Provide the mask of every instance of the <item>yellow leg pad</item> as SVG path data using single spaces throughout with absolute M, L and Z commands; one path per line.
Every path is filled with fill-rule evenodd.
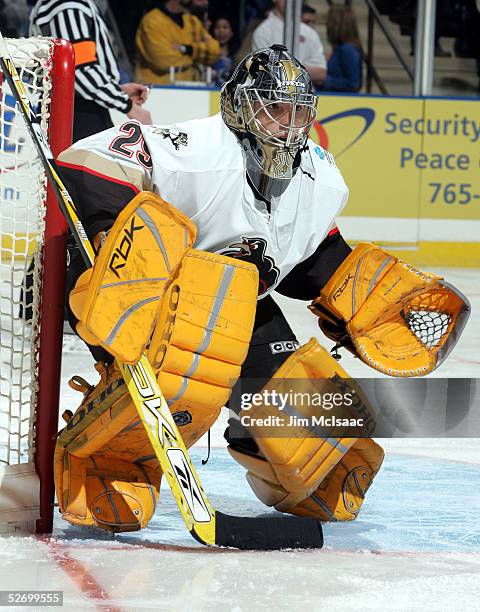
M 281 423 L 268 428 L 262 424 L 252 425 L 249 429 L 259 448 L 259 455 L 253 456 L 243 453 L 241 448 L 228 448 L 231 455 L 247 469 L 247 480 L 257 496 L 266 504 L 284 512 L 314 516 L 327 520 L 347 520 L 355 517 L 363 499 L 364 494 L 380 465 L 383 454 L 381 448 L 369 439 L 361 440 L 354 438 L 321 438 L 314 435 L 302 426 L 291 427 L 286 434 L 285 425 Z M 335 377 L 346 378 L 347 374 L 330 355 L 313 339 L 287 359 L 264 389 L 284 394 L 293 391 L 297 393 L 339 392 Z M 354 389 L 361 402 L 344 409 L 344 416 L 368 417 L 368 403 L 361 390 L 352 380 L 348 384 Z M 249 415 L 254 424 L 270 416 L 278 416 L 280 411 L 274 406 L 265 404 L 247 411 L 242 411 L 241 417 Z M 311 417 L 318 408 L 303 404 L 294 406 L 300 417 Z M 322 503 L 315 505 L 315 500 L 304 501 L 316 494 Z M 357 480 L 362 487 L 357 488 Z
M 255 439 L 262 454 L 272 465 L 282 486 L 288 491 L 298 493 L 299 499 L 303 499 L 313 492 L 321 481 L 340 460 L 354 443 L 355 438 L 321 439 L 306 432 L 302 435 L 302 427 L 294 430 L 291 437 L 286 436 L 284 424 L 268 428 L 268 438 L 263 425 L 249 427 L 251 433 Z M 274 375 L 264 389 L 275 390 L 279 393 L 288 393 L 294 387 L 296 393 L 312 393 L 339 391 L 334 382 L 328 380 L 335 376 L 346 378 L 347 374 L 331 356 L 315 339 L 311 339 L 308 343 L 291 355 Z M 280 414 L 276 408 L 268 405 L 264 405 L 254 410 L 254 418 L 263 418 Z M 318 409 L 313 406 L 295 406 L 301 416 L 306 417 L 315 413 Z M 319 379 L 324 379 L 323 387 L 319 389 Z
M 383 449 L 371 439 L 366 438 L 358 440 L 320 484 L 313 494 L 303 501 L 292 507 L 283 502 L 277 506 L 278 510 L 298 515 L 314 517 L 326 521 L 342 521 L 356 519 L 366 493 L 381 465 L 384 455 Z
M 94 390 L 89 390 L 82 403 L 63 431 L 58 436 L 55 452 L 54 465 L 55 483 L 61 516 L 73 524 L 89 526 L 93 525 L 109 531 L 129 531 L 143 528 L 152 517 L 158 497 L 162 473 L 143 427 L 125 386 L 117 370 L 112 366 L 108 370 L 100 369 L 101 381 Z
M 228 399 L 248 350 L 255 314 L 258 283 L 258 272 L 255 266 L 226 257 L 192 250 L 184 258 L 173 274 L 162 300 L 148 352 L 161 387 L 187 448 L 209 429 Z M 55 458 L 55 483 L 63 517 L 75 524 L 94 525 L 110 531 L 120 531 L 138 529 L 146 525 L 153 512 L 160 484 L 161 471 L 141 421 L 118 371 L 113 365 L 107 372 L 101 372 L 102 380 L 94 390 L 89 390 L 80 407 L 57 439 Z M 78 468 L 76 474 L 70 464 Z
M 85 486 L 86 474 L 86 460 L 68 454 L 64 454 L 64 469 L 62 481 L 63 486 L 61 493 L 57 488 L 57 495 L 62 516 L 67 515 L 77 518 L 79 523 L 85 521 L 85 524 L 93 524 L 89 515 L 86 498 L 86 490 Z
M 185 410 L 195 412 L 197 406 L 204 408 L 209 406 L 215 415 L 229 398 L 232 387 L 240 375 L 241 366 L 247 354 L 255 317 L 258 283 L 258 271 L 253 265 L 231 258 L 192 249 L 183 259 L 179 271 L 162 302 L 158 321 L 147 354 L 153 366 L 158 372 L 158 382 L 172 411 Z
M 158 474 L 147 468 L 122 461 L 93 455 L 87 459 L 80 459 L 68 454 L 69 471 L 66 476 L 63 502 L 61 508 L 62 517 L 72 523 L 79 525 L 93 525 L 106 530 L 114 532 L 138 530 L 146 526 L 154 512 L 158 498 L 160 479 Z

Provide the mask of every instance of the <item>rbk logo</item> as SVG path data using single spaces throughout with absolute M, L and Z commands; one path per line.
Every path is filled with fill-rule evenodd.
M 353 280 L 354 276 L 353 275 L 349 273 L 347 277 L 343 280 L 342 284 L 335 290 L 332 297 L 333 301 L 336 301 L 341 295 L 344 291 L 348 285 L 350 280 Z
M 120 279 L 118 271 L 126 265 L 134 239 L 134 233 L 144 228 L 144 225 L 139 226 L 135 226 L 135 217 L 133 217 L 129 228 L 123 228 L 123 236 L 119 245 L 114 251 L 109 263 L 109 269 Z

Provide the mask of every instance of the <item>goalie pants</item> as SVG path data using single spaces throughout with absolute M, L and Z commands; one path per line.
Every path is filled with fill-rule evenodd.
M 258 301 L 254 326 L 249 350 L 241 371 L 241 378 L 259 379 L 258 385 L 252 380 L 249 391 L 255 392 L 263 387 L 264 383 L 269 380 L 282 364 L 299 346 L 295 335 L 278 305 L 270 295 Z
M 237 394 L 245 392 L 252 393 L 258 392 L 288 358 L 299 346 L 295 335 L 278 305 L 271 296 L 267 296 L 258 302 L 252 338 L 247 356 L 242 368 L 240 378 L 233 389 L 230 408 L 235 412 L 240 411 L 235 399 Z M 246 431 L 237 417 L 229 418 L 229 425 L 224 434 L 227 441 L 231 446 L 248 453 L 258 453 L 258 447 L 255 441 Z

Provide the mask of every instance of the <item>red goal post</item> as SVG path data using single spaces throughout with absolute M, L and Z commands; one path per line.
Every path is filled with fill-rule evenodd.
M 65 281 L 67 226 L 58 206 L 53 190 L 46 182 L 44 173 L 21 116 L 6 83 L 2 79 L 0 117 L 0 428 L 0 532 L 21 529 L 43 533 L 52 531 L 54 494 L 53 471 L 53 457 L 58 421 Z M 52 151 L 55 156 L 71 144 L 72 134 L 74 82 L 74 53 L 69 41 L 40 38 L 6 40 L 13 60 L 47 131 Z

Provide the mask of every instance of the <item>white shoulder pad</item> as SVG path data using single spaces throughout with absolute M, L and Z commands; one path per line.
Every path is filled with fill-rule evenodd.
M 205 119 L 194 120 L 167 126 L 159 125 L 148 126 L 144 131 L 148 146 L 154 162 L 171 171 L 192 172 L 200 172 L 212 170 L 221 170 L 225 168 L 236 168 L 241 166 L 242 160 L 241 150 L 236 139 L 223 122 L 219 114 Z
M 328 151 L 319 145 L 313 142 L 314 141 L 309 141 L 310 149 L 314 157 L 314 159 L 318 159 L 322 162 L 330 165 L 333 169 L 339 170 L 335 162 L 334 156 Z

